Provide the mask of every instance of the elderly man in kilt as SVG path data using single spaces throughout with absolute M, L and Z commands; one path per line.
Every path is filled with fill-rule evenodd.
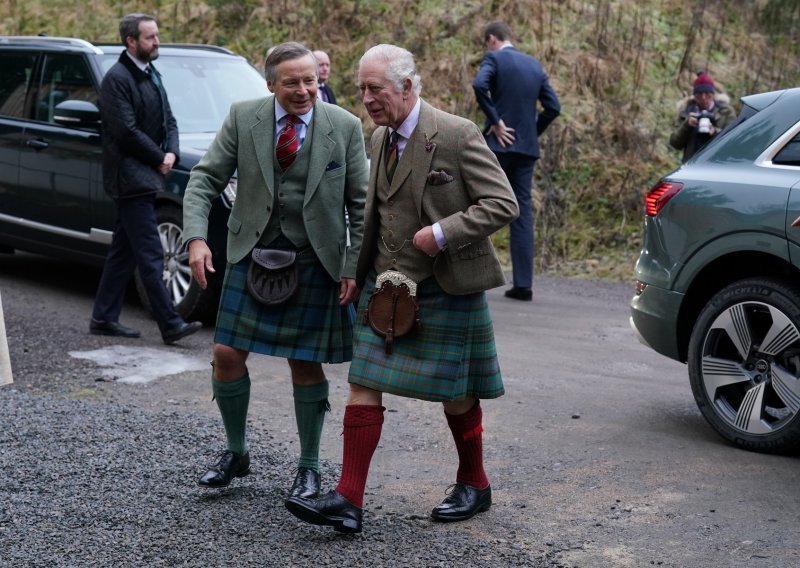
M 382 392 L 441 403 L 459 455 L 456 482 L 443 502 L 431 511 L 434 521 L 463 521 L 491 507 L 491 488 L 482 463 L 482 412 L 479 400 L 499 397 L 504 393 L 485 290 L 505 284 L 505 278 L 488 237 L 518 216 L 518 206 L 511 188 L 493 153 L 489 150 L 479 129 L 470 121 L 437 110 L 419 98 L 420 80 L 412 54 L 398 46 L 378 45 L 367 51 L 359 62 L 358 83 L 365 108 L 378 127 L 372 137 L 370 182 L 366 200 L 364 241 L 358 261 L 357 282 L 362 291 L 354 335 L 354 356 L 349 371 L 350 395 L 344 417 L 342 474 L 336 489 L 316 498 L 291 497 L 285 504 L 294 515 L 311 524 L 328 525 L 341 532 L 361 532 L 363 497 L 371 459 L 380 439 L 384 415 Z M 406 316 L 400 303 L 414 290 L 420 323 L 403 336 L 400 324 Z M 391 329 L 380 334 L 382 315 L 374 306 L 385 298 L 385 290 L 391 290 Z
M 289 360 L 301 454 L 290 496 L 312 497 L 319 494 L 319 443 L 328 401 L 328 385 L 321 363 L 341 363 L 352 359 L 353 302 L 357 293 L 354 276 L 363 233 L 363 211 L 368 171 L 360 120 L 345 110 L 317 100 L 317 64 L 312 52 L 297 42 L 278 45 L 265 60 L 266 84 L 274 96 L 235 104 L 203 159 L 192 171 L 184 200 L 184 236 L 189 242 L 189 263 L 200 286 L 206 286 L 206 271 L 214 272 L 211 253 L 205 242 L 211 201 L 224 189 L 234 172 L 238 172 L 237 194 L 228 223 L 227 265 L 214 337 L 212 386 L 227 435 L 227 448 L 198 482 L 209 489 L 227 486 L 234 477 L 246 476 L 251 469 L 245 429 L 251 383 L 246 363 L 250 351 Z M 247 286 L 252 259 L 294 259 L 294 265 L 281 261 L 282 273 L 263 271 L 263 282 L 272 282 L 258 293 Z M 291 290 L 290 281 L 299 282 L 292 296 L 276 298 L 269 294 Z

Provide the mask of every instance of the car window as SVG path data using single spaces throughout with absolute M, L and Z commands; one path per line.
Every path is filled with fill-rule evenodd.
M 736 128 L 740 124 L 744 122 L 759 112 L 749 105 L 743 105 L 741 110 L 736 119 L 722 130 L 719 135 L 712 139 L 712 142 L 724 137 Z
M 0 53 L 0 115 L 15 117 L 23 117 L 27 89 L 31 79 L 36 59 L 36 54 L 10 51 Z
M 90 71 L 83 57 L 79 55 L 67 54 L 46 54 L 41 82 L 37 92 L 35 118 L 40 121 L 53 122 L 55 108 L 58 104 L 67 100 L 74 100 L 87 101 L 97 104 L 97 91 L 91 78 Z
M 800 166 L 800 134 L 798 134 L 785 145 L 777 154 L 772 161 L 773 164 L 782 165 Z
M 263 97 L 269 94 L 264 78 L 246 61 L 237 57 L 223 58 L 195 56 L 171 56 L 163 54 L 153 63 L 161 74 L 173 113 L 177 121 L 179 132 L 186 133 L 216 132 L 221 126 L 229 111 L 232 102 Z M 118 56 L 109 54 L 102 58 L 101 67 L 104 73 L 117 61 Z
M 705 145 L 700 150 L 704 152 L 709 148 L 713 147 L 720 143 L 723 139 L 740 125 L 758 112 L 753 108 L 745 104 L 744 104 L 741 111 L 735 120 L 724 128 L 718 135 L 713 138 Z

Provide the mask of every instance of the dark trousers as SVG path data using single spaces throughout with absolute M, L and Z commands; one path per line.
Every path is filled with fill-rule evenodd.
M 155 194 L 116 200 L 118 216 L 115 226 L 111 245 L 106 260 L 96 296 L 92 318 L 98 321 L 118 322 L 126 289 L 136 268 L 138 268 L 155 318 L 161 331 L 180 325 L 184 321 L 176 311 L 163 281 L 164 255 L 163 248 L 159 237 L 155 213 Z
M 523 288 L 531 288 L 533 280 L 534 234 L 534 223 L 532 207 L 532 180 L 536 158 L 513 152 L 495 154 L 509 181 L 519 205 L 519 217 L 510 223 L 510 247 L 513 272 L 513 286 Z

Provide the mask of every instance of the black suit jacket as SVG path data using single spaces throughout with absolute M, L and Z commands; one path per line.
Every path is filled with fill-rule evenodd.
M 124 50 L 117 63 L 112 66 L 102 81 L 99 96 L 99 105 L 101 113 L 103 144 L 103 173 L 104 189 L 113 198 L 131 197 L 161 191 L 164 187 L 164 178 L 158 170 L 166 152 L 173 152 L 179 159 L 179 145 L 177 125 L 164 92 L 166 122 L 163 117 L 161 96 L 158 89 L 147 74 L 139 69 Z
M 327 97 L 327 102 L 331 104 L 337 104 L 335 95 L 329 85 L 327 83 L 320 86 L 319 89 L 320 93 L 324 92 Z M 321 99 L 321 93 L 320 96 Z

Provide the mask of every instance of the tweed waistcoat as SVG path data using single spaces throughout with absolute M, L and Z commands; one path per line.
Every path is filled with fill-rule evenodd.
M 262 246 L 266 246 L 281 234 L 288 238 L 298 249 L 307 247 L 310 243 L 305 228 L 302 215 L 309 167 L 312 130 L 313 120 L 308 128 L 305 139 L 292 164 L 286 171 L 282 171 L 276 158 L 274 162 L 273 185 L 275 189 L 273 197 L 273 213 L 259 242 Z
M 379 237 L 377 245 L 377 254 L 374 260 L 374 268 L 378 274 L 387 270 L 398 270 L 416 282 L 420 282 L 433 274 L 433 259 L 413 246 L 413 237 L 422 227 L 411 191 L 406 187 L 395 188 L 393 193 L 387 178 L 384 155 L 381 155 L 377 176 L 375 200 L 379 224 Z M 413 155 L 412 141 L 410 139 L 400 159 L 407 155 Z

